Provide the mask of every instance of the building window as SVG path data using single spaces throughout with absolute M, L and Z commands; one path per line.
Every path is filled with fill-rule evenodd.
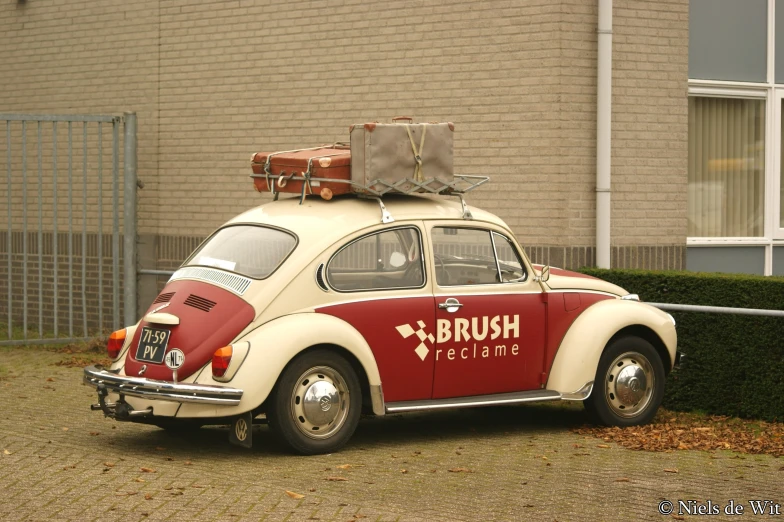
M 687 268 L 693 270 L 757 273 L 768 275 L 782 273 L 784 244 L 784 92 L 784 0 L 690 0 L 689 69 L 688 215 Z
M 690 97 L 689 104 L 688 237 L 761 237 L 764 233 L 765 133 L 765 100 L 701 97 Z
M 767 77 L 767 0 L 690 0 L 689 27 L 689 78 L 700 79 L 757 82 L 765 82 Z

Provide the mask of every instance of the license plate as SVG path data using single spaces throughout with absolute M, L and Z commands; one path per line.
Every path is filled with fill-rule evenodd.
M 150 362 L 159 364 L 163 361 L 170 334 L 170 330 L 161 329 L 146 327 L 143 326 L 135 358 L 139 361 Z

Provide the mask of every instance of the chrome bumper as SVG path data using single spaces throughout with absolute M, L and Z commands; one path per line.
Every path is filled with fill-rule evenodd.
M 184 403 L 184 402 L 215 405 L 235 406 L 239 404 L 243 394 L 243 390 L 224 386 L 195 384 L 189 383 L 173 383 L 142 378 L 119 375 L 115 372 L 96 366 L 89 366 L 84 369 L 83 382 L 94 387 L 100 391 L 104 390 L 124 395 L 153 400 L 164 400 Z

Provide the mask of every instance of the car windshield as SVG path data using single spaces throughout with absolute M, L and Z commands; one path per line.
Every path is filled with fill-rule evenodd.
M 209 266 L 235 272 L 256 279 L 264 279 L 270 276 L 287 257 L 298 243 L 292 234 L 276 229 L 261 226 L 247 225 L 235 225 L 221 229 L 214 234 L 186 261 L 185 266 Z

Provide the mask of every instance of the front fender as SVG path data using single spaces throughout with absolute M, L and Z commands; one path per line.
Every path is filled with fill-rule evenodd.
M 644 303 L 628 300 L 611 299 L 598 302 L 587 309 L 576 319 L 567 332 L 556 353 L 546 386 L 547 390 L 552 390 L 567 394 L 575 392 L 589 382 L 594 380 L 599 360 L 605 347 L 613 336 L 622 329 L 632 326 L 643 326 L 649 328 L 660 338 L 670 355 L 670 362 L 675 361 L 677 337 L 674 325 L 669 314 Z
M 246 358 L 231 381 L 222 383 L 214 380 L 208 364 L 195 381 L 201 384 L 227 385 L 244 391 L 239 405 L 230 407 L 218 407 L 184 403 L 178 412 L 176 417 L 221 417 L 238 415 L 258 407 L 270 394 L 279 376 L 290 360 L 306 349 L 314 345 L 331 344 L 344 348 L 356 357 L 366 373 L 372 391 L 375 387 L 380 390 L 381 380 L 375 359 L 369 346 L 362 335 L 351 324 L 332 316 L 315 313 L 299 313 L 278 318 L 250 332 L 236 342 L 248 342 L 250 346 Z

